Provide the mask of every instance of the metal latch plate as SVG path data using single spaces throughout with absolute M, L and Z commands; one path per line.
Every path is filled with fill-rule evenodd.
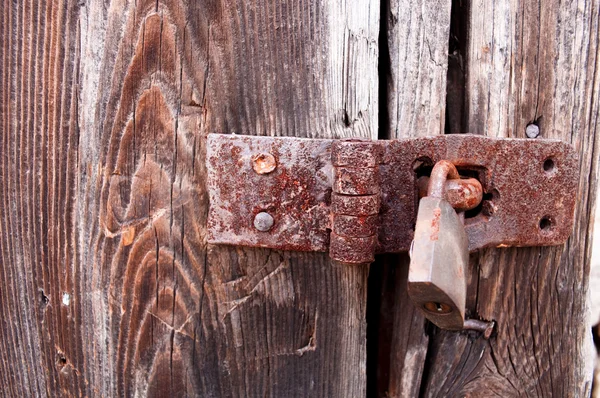
M 479 214 L 465 220 L 470 250 L 498 246 L 540 246 L 562 244 L 572 232 L 578 175 L 577 154 L 569 144 L 552 140 L 502 139 L 463 134 L 393 140 L 376 142 L 383 151 L 382 161 L 379 167 L 381 200 L 377 252 L 398 252 L 408 250 L 413 238 L 418 201 L 417 168 L 444 159 L 454 163 L 460 171 L 477 177 L 483 185 L 485 196 Z M 327 251 L 329 246 L 330 206 L 333 177 L 331 150 L 333 140 L 210 134 L 207 141 L 207 164 L 210 207 L 208 222 L 208 243 L 238 245 L 302 251 Z M 260 212 L 266 212 L 273 216 L 274 222 L 269 232 L 261 232 L 254 227 L 254 217 Z M 262 161 L 261 154 L 273 156 L 277 166 L 265 175 L 255 172 L 256 162 Z M 358 158 L 355 168 L 362 167 Z

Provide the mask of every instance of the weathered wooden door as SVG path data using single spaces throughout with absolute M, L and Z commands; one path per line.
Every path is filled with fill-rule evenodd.
M 0 179 L 0 393 L 4 396 L 309 396 L 332 397 L 388 396 L 584 396 L 591 388 L 591 338 L 586 313 L 590 243 L 590 217 L 597 178 L 600 133 L 596 134 L 599 109 L 600 1 L 333 0 L 283 1 L 4 0 L 1 8 Z M 489 341 L 474 333 L 443 332 L 427 324 L 405 295 L 407 255 L 382 256 L 369 268 L 332 265 L 325 254 L 288 252 L 206 245 L 207 192 L 204 143 L 207 133 L 325 137 L 357 136 L 378 139 L 466 132 L 503 137 L 525 137 L 528 124 L 540 134 L 534 139 L 559 138 L 573 144 L 581 156 L 576 228 L 569 242 L 562 247 L 489 249 L 471 257 L 468 308 L 469 315 L 498 322 L 496 332 Z

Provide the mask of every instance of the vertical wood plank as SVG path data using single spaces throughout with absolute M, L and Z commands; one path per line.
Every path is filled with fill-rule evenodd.
M 591 245 L 591 219 L 597 183 L 599 143 L 598 124 L 599 2 L 593 0 L 572 2 L 523 0 L 510 2 L 494 1 L 473 1 L 468 19 L 470 32 L 467 59 L 467 90 L 468 126 L 471 133 L 502 137 L 526 137 L 526 127 L 533 122 L 539 126 L 540 135 L 536 139 L 557 138 L 572 143 L 580 153 L 580 175 L 575 229 L 567 244 L 558 247 L 493 249 L 482 251 L 470 269 L 474 275 L 469 285 L 468 315 L 497 321 L 497 334 L 487 342 L 473 335 L 441 332 L 432 337 L 428 375 L 423 390 L 425 396 L 512 396 L 521 394 L 544 396 L 588 396 L 591 387 L 592 359 L 591 335 L 586 303 Z
M 429 136 L 444 133 L 446 104 L 446 86 L 448 66 L 448 42 L 451 13 L 451 0 L 422 1 L 418 0 L 390 0 L 386 9 L 384 25 L 389 56 L 389 68 L 386 91 L 382 97 L 387 98 L 387 114 L 382 124 L 387 127 L 384 136 L 390 139 L 419 136 Z M 426 320 L 414 307 L 406 292 L 409 259 L 406 254 L 384 257 L 383 285 L 388 287 L 382 290 L 382 311 L 392 311 L 390 324 L 383 324 L 384 328 L 391 327 L 390 346 L 383 344 L 379 354 L 379 362 L 389 366 L 389 374 L 381 374 L 378 383 L 379 396 L 402 397 L 419 396 L 423 374 L 426 370 L 426 361 L 429 339 Z M 382 54 L 383 61 L 387 54 Z M 385 319 L 389 314 L 382 314 Z
M 66 387 L 74 395 L 80 395 L 86 379 L 78 370 L 82 363 L 80 317 L 81 300 L 70 300 L 79 282 L 76 269 L 76 232 L 74 228 L 74 199 L 77 195 L 78 127 L 79 43 L 78 6 L 77 1 L 56 1 L 52 2 L 21 1 L 5 3 L 0 9 L 0 56 L 1 60 L 0 113 L 0 324 L 0 396 L 54 396 L 64 393 Z
M 594 1 L 565 2 L 494 2 L 472 1 L 462 5 L 469 15 L 454 15 L 468 22 L 468 43 L 456 43 L 468 50 L 467 54 L 450 54 L 451 59 L 464 56 L 466 75 L 466 123 L 468 132 L 503 137 L 525 137 L 525 128 L 532 123 L 538 124 L 541 133 L 538 139 L 559 138 L 573 143 L 580 152 L 581 170 L 577 223 L 573 236 L 564 247 L 486 250 L 472 257 L 467 308 L 468 316 L 498 321 L 497 335 L 487 342 L 475 333 L 457 333 L 414 327 L 420 316 L 407 313 L 402 305 L 404 282 L 398 269 L 385 275 L 389 278 L 397 278 L 396 294 L 381 301 L 392 305 L 394 318 L 391 344 L 404 348 L 392 351 L 389 361 L 389 376 L 384 382 L 388 396 L 510 396 L 524 393 L 540 395 L 583 396 L 589 393 L 591 374 L 590 326 L 586 316 L 586 304 L 591 230 L 589 218 L 594 206 L 593 192 L 597 184 L 599 138 L 596 129 L 598 114 L 598 3 Z M 445 128 L 434 128 L 426 123 L 444 121 L 444 116 L 438 117 L 426 101 L 419 101 L 423 84 L 418 84 L 420 73 L 406 73 L 406 69 L 415 64 L 408 45 L 398 48 L 394 38 L 411 34 L 426 41 L 428 35 L 438 35 L 439 50 L 444 60 L 447 55 L 447 34 L 439 34 L 440 25 L 431 23 L 425 33 L 411 29 L 409 6 L 400 9 L 405 19 L 398 27 L 408 32 L 395 33 L 397 3 L 392 1 L 386 17 L 391 69 L 388 78 L 389 137 L 441 133 Z M 451 132 L 458 132 L 463 115 L 450 115 Z M 439 75 L 431 72 L 423 75 L 432 78 L 424 87 L 434 87 Z M 404 54 L 405 65 L 394 65 L 395 51 Z M 421 108 L 398 111 L 401 103 L 420 104 Z M 403 91 L 395 88 L 406 81 L 413 83 L 413 89 Z M 399 257 L 391 267 L 406 265 L 407 261 Z M 419 126 L 430 131 L 412 128 L 412 122 L 425 120 Z M 448 110 L 462 110 L 461 104 L 448 104 Z M 423 7 L 411 1 L 410 6 L 418 10 Z M 413 360 L 408 368 L 403 364 L 409 359 Z M 415 366 L 415 358 L 419 358 L 421 364 Z M 412 383 L 405 382 L 407 374 Z M 438 3 L 433 8 L 442 9 Z
M 444 133 L 446 98 L 446 84 L 448 64 L 448 41 L 450 25 L 451 0 L 422 1 L 418 0 L 390 0 L 385 21 L 389 51 L 389 76 L 387 76 L 387 105 L 389 126 L 387 135 L 391 138 L 418 136 L 429 136 Z
M 210 132 L 317 137 L 378 136 L 378 56 L 379 4 L 372 1 L 181 1 L 75 1 L 13 2 L 2 8 L 2 54 L 0 205 L 0 314 L 0 393 L 10 396 L 305 396 L 363 396 L 365 392 L 366 268 L 334 266 L 323 254 L 284 253 L 240 248 L 206 247 L 205 234 L 207 207 L 204 137 Z

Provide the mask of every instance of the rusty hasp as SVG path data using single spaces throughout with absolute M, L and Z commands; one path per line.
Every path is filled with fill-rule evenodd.
M 331 159 L 331 140 L 302 140 L 294 138 L 274 138 L 210 134 L 208 138 L 207 160 L 210 207 L 208 222 L 209 242 L 214 243 L 250 246 L 302 251 L 327 251 L 329 247 L 330 209 L 333 174 Z M 268 228 L 255 226 L 256 217 L 267 219 L 261 212 L 273 218 Z
M 413 239 L 420 194 L 435 163 L 445 159 L 456 167 L 462 179 L 449 178 L 442 188 L 443 198 L 459 211 L 464 210 L 464 225 L 470 251 L 485 247 L 504 246 L 537 246 L 562 244 L 572 231 L 578 176 L 577 154 L 569 144 L 555 140 L 503 139 L 472 135 L 451 135 L 382 141 L 311 139 L 210 134 L 208 138 L 207 160 L 210 207 L 208 222 L 208 243 L 265 247 L 284 250 L 329 251 L 332 259 L 352 263 L 371 262 L 375 253 L 407 251 Z

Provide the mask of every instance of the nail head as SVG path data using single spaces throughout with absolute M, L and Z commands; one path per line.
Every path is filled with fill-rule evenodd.
M 539 126 L 535 124 L 532 123 L 532 124 L 527 125 L 526 130 L 526 136 L 529 138 L 536 138 L 539 136 L 540 132 Z
M 260 212 L 255 216 L 254 221 L 254 225 L 256 229 L 260 231 L 265 232 L 270 230 L 274 223 L 274 221 L 273 217 L 269 214 L 265 212 Z
M 277 164 L 275 158 L 272 154 L 268 153 L 260 153 L 252 156 L 252 162 L 254 171 L 258 174 L 267 174 L 275 170 Z

